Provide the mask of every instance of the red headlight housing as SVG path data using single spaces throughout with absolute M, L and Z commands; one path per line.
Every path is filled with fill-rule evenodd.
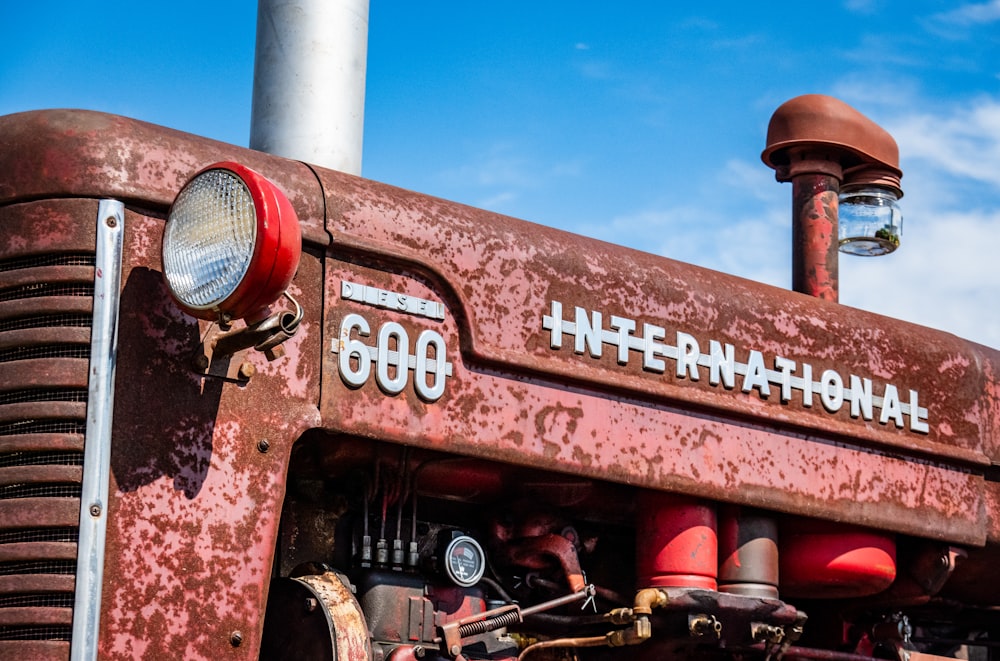
M 162 245 L 163 274 L 172 295 L 186 312 L 197 318 L 226 321 L 243 318 L 251 323 L 265 317 L 268 309 L 286 290 L 297 268 L 301 253 L 301 231 L 296 213 L 285 195 L 277 186 L 255 171 L 235 162 L 220 162 L 201 170 L 184 185 L 171 207 L 164 230 Z

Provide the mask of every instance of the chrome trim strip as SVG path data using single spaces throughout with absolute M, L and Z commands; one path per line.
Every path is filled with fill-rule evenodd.
M 79 532 L 71 654 L 72 661 L 90 661 L 97 658 L 109 486 L 111 435 L 123 242 L 124 204 L 114 200 L 100 200 L 97 218 L 97 237 L 86 432 Z

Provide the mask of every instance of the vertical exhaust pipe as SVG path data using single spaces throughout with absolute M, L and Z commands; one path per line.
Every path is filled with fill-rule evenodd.
M 250 148 L 357 175 L 361 174 L 369 1 L 365 0 L 259 0 L 258 7 Z
M 777 181 L 793 183 L 793 290 L 836 303 L 839 296 L 839 252 L 872 256 L 886 254 L 898 248 L 903 219 L 894 203 L 902 196 L 898 148 L 891 135 L 852 107 L 832 97 L 813 94 L 797 97 L 783 104 L 774 112 L 768 126 L 766 147 L 761 157 L 764 163 L 775 170 Z M 844 222 L 840 222 L 840 198 L 846 196 L 848 202 Z

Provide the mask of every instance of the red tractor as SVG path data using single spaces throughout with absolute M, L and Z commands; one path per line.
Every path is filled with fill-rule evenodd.
M 826 245 L 796 261 L 800 282 L 816 283 L 818 297 L 772 287 L 324 169 L 114 116 L 84 111 L 44 111 L 0 117 L 0 657 L 9 658 L 430 660 L 785 659 L 913 661 L 930 655 L 986 661 L 1000 645 L 1000 352 L 951 335 L 822 300 L 836 272 Z M 795 104 L 776 116 L 764 159 L 793 185 L 804 245 L 837 210 L 837 185 L 858 180 L 899 189 L 892 152 L 863 121 L 859 145 L 824 134 L 836 119 L 810 124 Z M 882 226 L 872 246 L 894 243 Z

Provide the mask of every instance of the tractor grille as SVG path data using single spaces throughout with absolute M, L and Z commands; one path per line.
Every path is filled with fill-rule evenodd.
M 92 251 L 71 253 L 20 256 L 0 261 L 0 657 L 5 650 L 27 658 L 68 658 L 72 627 L 86 415 L 95 257 Z

